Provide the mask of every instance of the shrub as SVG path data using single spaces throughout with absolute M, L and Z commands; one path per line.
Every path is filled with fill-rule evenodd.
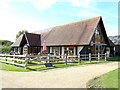
M 11 47 L 10 46 L 0 45 L 0 53 L 9 53 L 11 49 Z

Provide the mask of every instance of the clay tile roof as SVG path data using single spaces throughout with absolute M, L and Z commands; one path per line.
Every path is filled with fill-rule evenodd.
M 96 17 L 94 18 L 81 21 L 72 23 L 59 26 L 53 27 L 52 30 L 46 33 L 41 34 L 41 41 L 43 42 L 41 42 L 42 44 L 45 39 L 46 41 L 47 46 L 52 46 L 56 45 L 54 46 L 59 45 L 59 46 L 62 45 L 87 45 L 89 44 L 94 32 L 95 28 L 96 28 L 99 21 L 101 17 L 99 16 L 100 17 Z

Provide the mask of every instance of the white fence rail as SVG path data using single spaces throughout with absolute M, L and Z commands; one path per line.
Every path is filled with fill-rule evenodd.
M 45 56 L 35 55 L 6 55 L 0 54 L 0 62 L 11 64 L 16 65 L 27 67 L 28 66 L 41 65 L 45 65 L 47 63 L 58 64 L 65 63 L 67 66 L 67 63 L 72 63 L 74 62 L 81 63 L 81 62 L 86 60 L 92 62 L 90 61 L 99 60 L 97 61 L 101 60 L 105 60 L 106 61 L 108 55 L 106 53 L 104 54 L 98 54 L 100 53 L 96 54 L 92 54 L 88 53 L 90 54 L 83 54 L 75 56 L 60 55 L 60 56 L 49 55 Z M 44 62 L 41 64 L 31 64 L 28 62 L 33 62 L 31 61 L 40 62 Z M 61 61 L 63 62 L 58 62 Z M 109 56 L 111 56 L 110 54 Z

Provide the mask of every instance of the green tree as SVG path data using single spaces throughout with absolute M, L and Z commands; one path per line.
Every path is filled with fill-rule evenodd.
M 12 42 L 8 40 L 0 40 L 0 45 L 10 46 L 13 42 Z
M 26 32 L 29 32 L 26 30 L 22 30 L 21 32 L 20 30 L 16 36 L 16 39 L 19 39 L 17 38 Z
M 0 53 L 9 53 L 11 49 L 11 44 L 14 43 L 8 40 L 0 40 Z
M 10 46 L 0 45 L 0 53 L 9 53 L 11 49 L 11 47 Z

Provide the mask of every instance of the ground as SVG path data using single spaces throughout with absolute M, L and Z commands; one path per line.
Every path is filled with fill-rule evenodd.
M 86 88 L 86 83 L 91 79 L 113 70 L 117 69 L 118 67 L 118 62 L 106 62 L 108 63 L 93 64 L 85 65 L 75 66 L 67 68 L 61 68 L 49 70 L 38 71 L 24 72 L 20 72 L 4 71 L 0 71 L 1 75 L 0 81 L 2 81 L 2 88 Z

